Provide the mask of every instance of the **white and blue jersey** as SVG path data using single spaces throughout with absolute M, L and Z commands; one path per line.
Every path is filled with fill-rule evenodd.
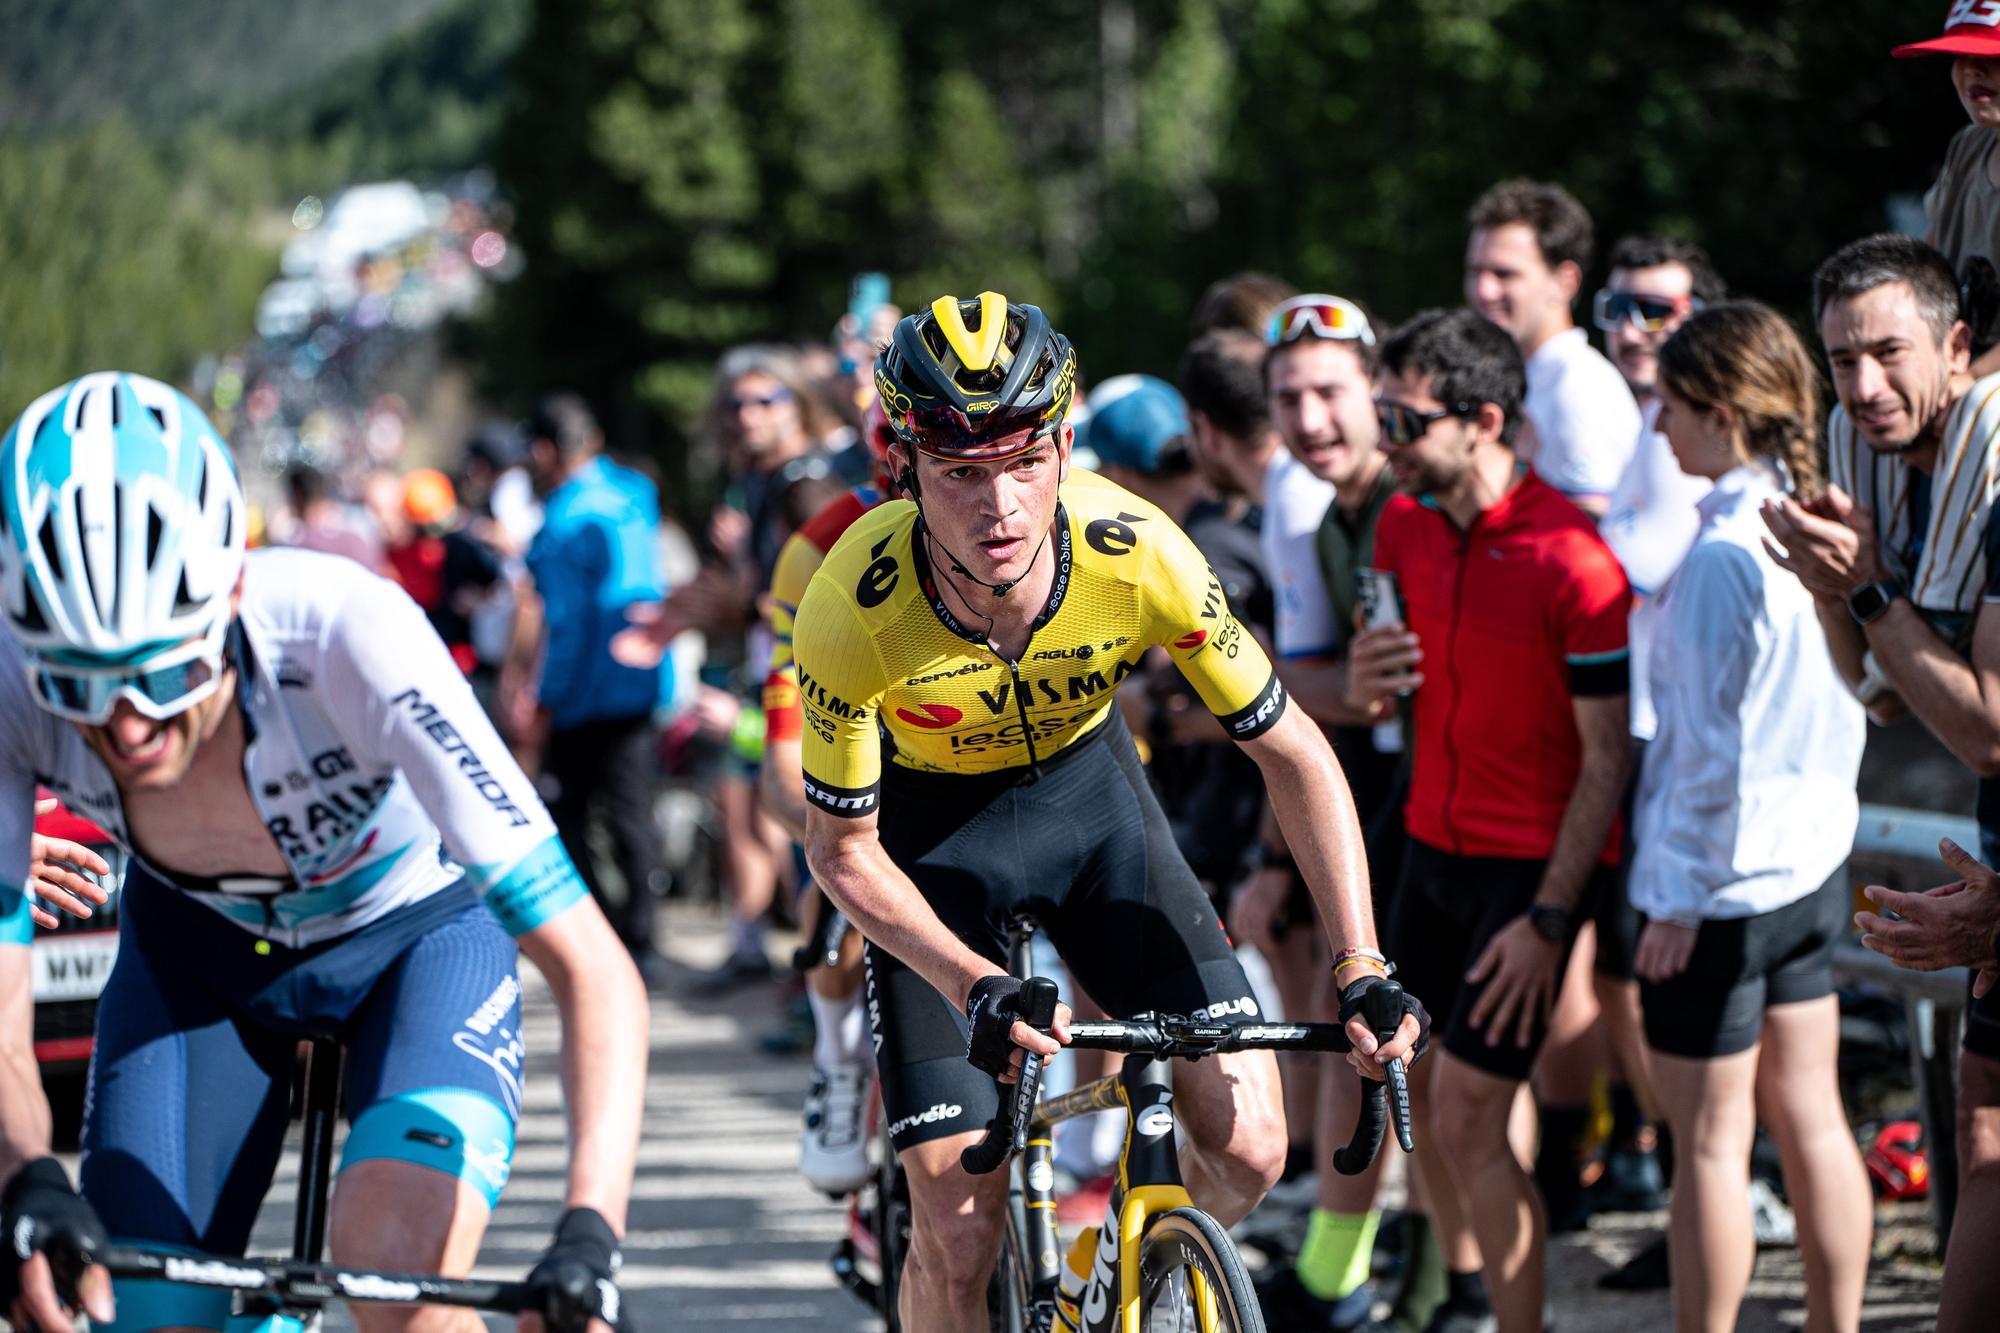
M 287 878 L 168 879 L 241 930 L 295 949 L 346 935 L 467 879 L 511 934 L 524 933 L 587 895 L 550 818 L 418 606 L 396 585 L 341 557 L 296 550 L 258 550 L 246 558 L 243 596 L 231 646 L 246 733 L 245 774 L 250 797 L 291 872 Z M 116 784 L 77 730 L 35 704 L 18 644 L 0 631 L 0 940 L 26 941 L 30 929 L 20 887 L 25 881 L 35 782 L 40 781 L 143 861 L 145 849 L 134 846 Z
M 37 780 L 133 852 L 121 901 L 119 956 L 101 1000 L 84 1130 L 81 1187 L 116 1240 L 240 1254 L 282 1150 L 297 1040 L 332 1034 L 347 1047 L 342 1109 L 351 1122 L 341 1166 L 385 1158 L 455 1176 L 493 1202 L 509 1175 L 524 1053 L 514 939 L 578 904 L 587 894 L 545 811 L 419 607 L 397 586 L 338 556 L 275 549 L 250 553 L 229 650 L 245 732 L 244 776 L 253 805 L 290 871 L 286 876 L 194 879 L 151 864 L 133 839 L 116 783 L 76 729 L 34 703 L 19 645 L 0 630 L 0 928 L 0 945 L 26 943 L 31 933 L 23 893 Z M 168 1283 L 117 1283 L 118 1333 L 178 1327 L 222 1327 L 228 1298 Z

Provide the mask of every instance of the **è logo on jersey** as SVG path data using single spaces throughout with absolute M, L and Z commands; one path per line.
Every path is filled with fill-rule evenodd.
M 873 546 L 870 553 L 876 558 L 864 571 L 856 587 L 856 600 L 863 608 L 873 608 L 883 604 L 899 582 L 898 565 L 895 559 L 883 553 L 893 539 L 893 532 Z
M 964 715 L 961 710 L 949 705 L 937 703 L 916 704 L 913 708 L 899 708 L 895 710 L 898 719 L 912 726 L 933 730 L 947 728 L 961 721 Z

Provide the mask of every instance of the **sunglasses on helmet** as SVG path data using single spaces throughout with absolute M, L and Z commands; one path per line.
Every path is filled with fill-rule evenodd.
M 172 646 L 136 665 L 93 662 L 48 655 L 30 655 L 27 664 L 31 687 L 40 706 L 57 716 L 89 726 L 102 726 L 109 720 L 119 699 L 127 700 L 142 716 L 161 721 L 174 717 L 212 695 L 222 679 L 227 620 L 223 620 L 205 636 Z
M 1393 401 L 1378 399 L 1374 403 L 1382 444 L 1397 447 L 1406 446 L 1423 437 L 1436 422 L 1449 418 L 1467 418 L 1477 414 L 1483 404 L 1470 402 L 1460 402 L 1438 410 L 1422 411 Z
M 1595 294 L 1593 309 L 1594 324 L 1603 331 L 1610 332 L 1627 324 L 1638 330 L 1654 333 L 1664 331 L 1671 322 L 1700 310 L 1703 303 L 1691 296 L 1672 298 L 1625 291 L 1602 289 Z
M 1308 294 L 1289 299 L 1278 306 L 1267 321 L 1265 339 L 1267 346 L 1276 346 L 1294 341 L 1305 336 L 1344 341 L 1358 341 L 1367 346 L 1374 346 L 1376 339 L 1371 324 L 1364 313 L 1352 303 L 1336 296 L 1321 294 Z

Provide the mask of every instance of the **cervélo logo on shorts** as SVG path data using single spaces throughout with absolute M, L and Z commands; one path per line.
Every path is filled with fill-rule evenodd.
M 892 1122 L 889 1127 L 889 1133 L 892 1138 L 918 1126 L 947 1122 L 962 1116 L 964 1109 L 960 1104 L 939 1102 L 921 1112 L 914 1113 Z

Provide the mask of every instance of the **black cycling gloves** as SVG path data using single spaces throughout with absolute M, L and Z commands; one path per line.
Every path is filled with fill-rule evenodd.
M 999 1078 L 1008 1072 L 1016 1046 L 1010 1034 L 1014 1023 L 1027 1017 L 1022 995 L 1024 983 L 1018 978 L 1006 975 L 991 975 L 976 981 L 969 992 L 966 1010 L 970 1025 L 966 1060 L 991 1077 Z
M 1409 1056 L 1412 1062 L 1427 1050 L 1432 1018 L 1418 999 L 1404 990 L 1401 985 L 1384 976 L 1369 974 L 1358 978 L 1342 988 L 1339 1019 L 1344 1026 L 1357 1016 L 1362 1017 L 1381 1041 L 1392 1038 L 1404 1015 L 1413 1015 L 1419 1022 L 1419 1037 Z
M 91 1205 L 75 1191 L 62 1165 L 53 1157 L 43 1157 L 21 1166 L 10 1178 L 0 1196 L 0 1315 L 11 1309 L 19 1295 L 20 1269 L 36 1251 L 48 1255 L 59 1298 L 69 1307 L 77 1308 L 76 1284 L 89 1264 L 97 1262 L 109 1244 L 106 1230 Z
M 614 1279 L 622 1261 L 617 1237 L 606 1220 L 592 1208 L 569 1209 L 558 1224 L 553 1242 L 527 1278 L 527 1284 L 538 1296 L 540 1309 L 552 1333 L 581 1333 L 592 1318 L 601 1319 L 615 1329 L 621 1328 L 621 1294 Z

